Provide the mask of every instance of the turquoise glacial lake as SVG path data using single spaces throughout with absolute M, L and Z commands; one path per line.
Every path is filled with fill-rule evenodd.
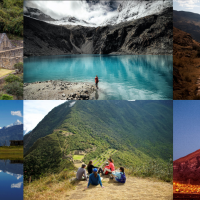
M 13 200 L 11 199 L 18 200 L 23 200 L 23 164 L 21 163 L 16 163 L 15 161 L 5 160 L 0 160 L 0 199 L 3 200 Z
M 63 80 L 73 82 L 93 82 L 96 75 L 99 77 L 99 90 L 98 99 L 101 100 L 162 100 L 173 99 L 173 57 L 168 55 L 122 55 L 118 56 L 114 55 L 64 55 L 62 56 L 52 56 L 30 57 L 24 59 L 24 82 L 29 83 L 38 81 L 57 80 Z

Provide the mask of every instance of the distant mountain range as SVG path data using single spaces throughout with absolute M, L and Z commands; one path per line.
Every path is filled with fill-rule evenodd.
M 176 160 L 173 162 L 174 172 L 174 180 L 177 181 L 182 182 L 180 181 L 187 182 L 193 184 L 200 184 L 200 149 L 186 156 Z
M 24 15 L 27 16 L 43 21 L 56 21 L 56 20 L 52 18 L 48 15 L 44 14 L 43 12 L 38 9 L 34 8 L 26 7 L 24 9 Z
M 5 129 L 9 127 L 11 127 L 17 125 L 21 125 L 23 123 L 21 121 L 17 120 L 17 121 L 9 125 L 2 127 L 0 127 L 0 129 Z
M 0 146 L 6 145 L 7 146 L 11 145 L 10 144 L 10 140 L 23 140 L 23 125 L 18 119 L 16 122 L 8 126 L 4 127 L 1 129 L 0 130 Z
M 33 18 L 57 25 L 73 25 L 90 26 L 94 27 L 111 25 L 115 25 L 120 23 L 137 19 L 150 15 L 159 13 L 163 11 L 163 10 L 167 8 L 172 7 L 173 1 L 171 0 L 166 0 L 162 1 L 123 1 L 116 3 L 116 1 L 87 1 L 87 2 L 93 9 L 98 8 L 98 5 L 106 5 L 112 11 L 116 11 L 116 14 L 110 18 L 109 18 L 104 22 L 100 24 L 96 24 L 82 20 L 81 18 L 79 19 L 76 17 L 67 15 L 60 19 L 54 19 L 50 16 L 45 14 L 40 10 L 36 8 L 25 7 L 24 12 L 24 16 L 29 16 Z
M 60 170 L 67 165 L 64 158 L 71 155 L 75 151 L 80 150 L 86 153 L 84 160 L 86 163 L 109 149 L 114 149 L 119 151 L 113 157 L 116 163 L 125 165 L 130 167 L 142 164 L 154 159 L 164 163 L 169 161 L 170 156 L 173 152 L 173 145 L 172 116 L 173 110 L 171 101 L 136 101 L 132 102 L 126 101 L 78 101 L 70 108 L 71 101 L 68 101 L 56 107 L 44 117 L 44 119 L 28 134 L 24 135 L 24 152 L 25 150 L 24 167 L 27 169 L 33 168 L 35 174 L 39 174 L 48 171 L 55 172 Z
M 113 25 L 109 25 L 96 27 L 73 25 L 55 25 L 50 23 L 24 16 L 24 55 L 27 56 L 55 55 L 72 54 L 156 54 L 154 55 L 163 54 L 172 54 L 173 50 L 173 11 L 172 7 L 167 7 L 159 12 L 148 16 L 123 22 Z M 67 20 L 76 21 L 76 18 L 66 18 Z M 160 2 L 159 0 L 154 2 Z
M 178 11 L 174 10 L 173 13 L 173 23 L 175 27 L 181 30 L 190 34 L 191 34 L 192 38 L 198 42 L 200 42 L 200 14 L 198 14 L 190 12 L 182 11 Z

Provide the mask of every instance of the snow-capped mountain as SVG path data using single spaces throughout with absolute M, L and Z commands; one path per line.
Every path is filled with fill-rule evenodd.
M 0 128 L 0 146 L 6 145 L 6 146 L 10 145 L 10 140 L 23 140 L 23 125 L 18 119 L 16 122 L 12 124 L 2 128 L 1 130 Z
M 41 11 L 39 9 L 27 7 L 24 7 L 24 15 L 27 16 L 43 21 L 54 21 L 56 20 L 50 17 L 50 16 L 45 14 Z
M 158 0 L 160 1 L 153 0 L 149 0 L 143 1 L 145 0 L 125 1 L 111 1 L 107 2 L 101 1 L 92 1 L 86 0 L 89 5 L 89 12 L 92 10 L 98 9 L 98 6 L 106 5 L 107 10 L 108 8 L 110 14 L 108 18 L 103 22 L 91 23 L 90 19 L 86 20 L 82 20 L 80 15 L 80 18 L 78 17 L 66 15 L 66 16 L 60 19 L 56 20 L 45 14 L 38 9 L 34 8 L 25 7 L 24 14 L 24 15 L 43 21 L 45 21 L 52 24 L 59 25 L 79 25 L 83 26 L 94 27 L 118 24 L 122 22 L 129 21 L 143 17 L 161 12 L 163 9 L 174 6 L 173 5 L 173 0 Z M 108 12 L 105 9 L 105 13 Z
M 75 17 L 69 16 L 65 17 L 64 17 L 59 20 L 51 22 L 50 22 L 51 24 L 60 25 L 75 25 L 90 26 L 95 26 L 95 24 L 87 22 L 84 20 L 80 20 Z
M 19 125 L 24 124 L 19 120 L 17 120 L 17 121 L 9 125 L 5 126 L 2 128 L 0 128 L 1 129 L 5 129 L 9 127 L 16 126 L 14 125 Z
M 142 18 L 143 17 L 161 12 L 164 9 L 168 7 L 172 7 L 173 5 L 173 1 L 171 0 L 161 0 L 157 1 L 153 0 L 146 1 L 140 0 L 136 0 L 138 1 L 122 1 L 119 5 L 117 9 L 117 15 L 109 19 L 100 25 L 103 26 L 110 24 L 108 25 L 113 25 L 118 24 L 122 22 L 129 21 L 136 19 Z

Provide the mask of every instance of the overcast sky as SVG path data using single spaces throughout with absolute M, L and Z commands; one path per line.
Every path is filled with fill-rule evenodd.
M 186 11 L 200 14 L 200 0 L 174 0 L 173 3 L 173 9 L 175 10 L 182 11 Z
M 46 14 L 51 16 L 52 18 L 59 19 L 63 17 L 70 16 L 76 17 L 76 18 L 84 20 L 91 23 L 99 24 L 117 14 L 117 8 L 120 3 L 120 1 L 114 1 L 114 5 L 113 3 L 111 8 L 109 1 L 103 2 L 105 1 L 99 1 L 101 2 L 95 5 L 88 4 L 85 0 L 82 1 L 25 1 L 24 3 L 24 7 L 26 6 L 30 7 L 37 8 Z
M 55 107 L 65 102 L 65 99 L 64 101 L 60 100 L 36 100 L 38 101 L 32 100 L 25 100 L 24 103 L 24 128 L 25 134 L 34 129 L 41 120 Z

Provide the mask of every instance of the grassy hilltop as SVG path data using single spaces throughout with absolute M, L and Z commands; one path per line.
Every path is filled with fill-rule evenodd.
M 24 147 L 25 151 L 24 166 L 26 173 L 25 178 L 32 177 L 37 178 L 44 174 L 51 173 L 59 173 L 64 169 L 73 170 L 74 166 L 69 157 L 73 158 L 75 151 L 79 150 L 84 152 L 84 158 L 81 160 L 86 163 L 92 158 L 100 167 L 110 155 L 113 158 L 116 166 L 123 166 L 131 170 L 131 173 L 141 176 L 150 176 L 156 173 L 156 176 L 166 181 L 172 181 L 172 164 L 168 162 L 172 155 L 172 141 L 173 137 L 172 132 L 172 104 L 168 101 L 137 101 L 133 102 L 123 101 L 78 101 L 72 106 L 72 102 L 67 102 L 53 109 L 37 126 L 33 131 L 24 137 Z M 163 178 L 160 175 L 165 171 Z

